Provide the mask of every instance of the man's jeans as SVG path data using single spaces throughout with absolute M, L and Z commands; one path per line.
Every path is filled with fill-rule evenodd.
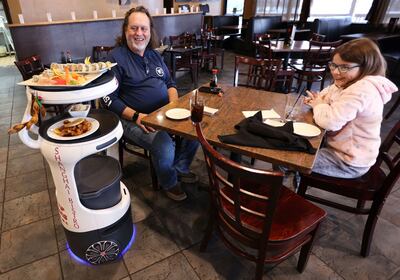
M 151 152 L 152 160 L 160 186 L 165 190 L 167 190 L 173 187 L 177 184 L 177 173 L 189 173 L 189 167 L 196 153 L 199 143 L 198 141 L 182 139 L 178 150 L 176 151 L 176 146 L 175 142 L 167 132 L 163 131 L 158 131 L 149 133 L 145 133 L 141 128 L 131 121 L 120 119 L 124 128 L 124 136 L 131 140 L 138 145 Z

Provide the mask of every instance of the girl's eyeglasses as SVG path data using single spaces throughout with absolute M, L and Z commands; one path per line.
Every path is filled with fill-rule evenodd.
M 357 64 L 357 65 L 350 66 L 348 65 L 338 65 L 332 62 L 329 62 L 328 65 L 331 71 L 333 71 L 337 68 L 340 73 L 345 73 L 349 71 L 354 68 L 360 67 L 361 66 Z

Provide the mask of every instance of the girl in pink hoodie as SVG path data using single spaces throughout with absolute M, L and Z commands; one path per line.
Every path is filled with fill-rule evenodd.
M 335 84 L 326 88 L 318 94 L 309 92 L 309 97 L 304 102 L 313 108 L 315 122 L 327 131 L 326 146 L 319 150 L 313 168 L 313 172 L 335 177 L 348 178 L 356 178 L 366 173 L 375 162 L 378 154 L 381 141 L 380 136 L 380 131 L 384 104 L 390 100 L 392 93 L 398 90 L 396 86 L 385 77 L 386 63 L 376 44 L 370 40 L 365 38 L 350 41 L 336 48 L 329 66 Z

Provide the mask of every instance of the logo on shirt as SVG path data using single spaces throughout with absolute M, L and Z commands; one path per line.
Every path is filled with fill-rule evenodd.
M 160 67 L 156 67 L 156 73 L 159 77 L 163 77 L 164 76 L 164 72 L 162 68 Z

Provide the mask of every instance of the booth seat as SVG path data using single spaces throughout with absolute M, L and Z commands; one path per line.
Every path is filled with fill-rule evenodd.
M 377 42 L 379 46 L 381 51 L 387 62 L 388 69 L 387 74 L 389 78 L 399 86 L 400 86 L 400 47 L 399 49 L 400 43 L 400 32 L 399 34 L 391 36 L 381 39 Z
M 319 18 L 314 20 L 314 28 L 312 32 L 322 34 L 326 36 L 325 40 L 330 42 L 334 41 L 339 40 L 341 35 L 352 33 L 350 27 L 352 22 L 350 17 L 344 17 Z
M 222 26 L 226 26 L 237 25 L 239 24 L 239 16 L 227 15 L 223 15 L 225 16 L 205 16 L 204 19 L 204 24 L 208 27 L 216 28 L 217 30 L 218 35 L 231 35 L 232 32 L 225 30 L 220 30 L 218 29 Z
M 365 33 L 378 32 L 382 31 L 382 26 L 375 26 L 368 23 L 351 23 L 352 18 L 348 16 L 343 16 L 341 17 L 333 17 L 321 18 L 315 19 L 312 25 L 312 32 L 322 34 L 326 36 L 325 41 L 336 41 L 340 39 L 341 35 L 359 33 Z
M 247 24 L 247 29 L 243 31 L 241 37 L 235 38 L 232 43 L 233 45 L 233 49 L 238 53 L 245 55 L 252 55 L 254 52 L 253 39 L 254 41 L 255 34 L 267 33 L 269 29 L 282 28 L 286 28 L 286 22 L 282 22 L 282 16 L 257 16 L 250 18 Z

